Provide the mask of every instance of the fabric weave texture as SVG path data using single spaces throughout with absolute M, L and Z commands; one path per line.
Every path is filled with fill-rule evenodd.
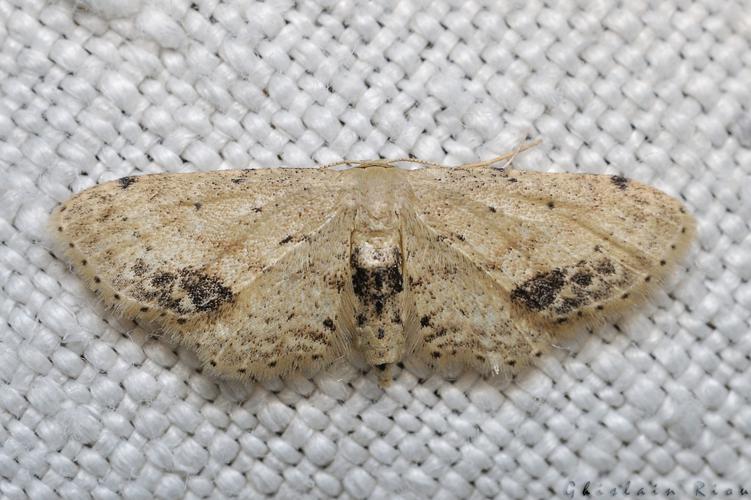
M 702 483 L 734 499 L 751 486 L 751 32 L 751 15 L 746 1 L 529 1 L 95 0 L 0 0 L 0 417 L 0 498 L 328 498 L 584 498 L 584 486 L 605 496 L 674 491 L 679 499 L 694 496 Z M 126 175 L 273 166 L 309 166 L 347 159 L 415 157 L 451 165 L 482 160 L 515 149 L 526 137 L 541 137 L 543 144 L 513 160 L 523 169 L 619 174 L 645 182 L 682 199 L 700 222 L 697 243 L 672 280 L 634 315 L 558 345 L 533 368 L 512 380 L 466 372 L 451 380 L 406 363 L 388 390 L 378 389 L 374 375 L 344 362 L 311 380 L 300 378 L 243 386 L 203 375 L 195 356 L 105 309 L 54 253 L 46 222 L 52 208 L 76 191 Z

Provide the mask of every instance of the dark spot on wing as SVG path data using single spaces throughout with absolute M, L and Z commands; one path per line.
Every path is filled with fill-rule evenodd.
M 553 201 L 549 201 L 547 202 L 547 206 L 549 209 L 553 209 L 555 206 L 554 202 Z
M 611 260 L 607 258 L 604 258 L 594 263 L 594 269 L 599 273 L 603 275 L 610 275 L 615 274 L 616 270 Z
M 582 287 L 586 287 L 590 285 L 592 281 L 592 276 L 590 273 L 579 271 L 571 277 L 571 281 Z
M 289 235 L 283 239 L 279 242 L 280 245 L 284 245 L 292 241 L 293 237 L 290 235 Z
M 195 210 L 200 210 L 202 207 L 203 206 L 202 203 L 198 202 L 194 203 Z
M 426 315 L 420 319 L 420 323 L 422 327 L 428 327 L 430 324 L 430 318 Z
M 560 302 L 560 304 L 555 309 L 556 314 L 566 314 L 580 307 L 588 301 L 582 297 L 563 297 Z
M 559 292 L 565 283 L 565 273 L 561 270 L 556 268 L 548 272 L 538 274 L 514 289 L 511 293 L 511 298 L 514 302 L 524 305 L 529 309 L 538 311 L 544 309 L 554 302 Z
M 437 330 L 430 334 L 425 336 L 423 339 L 424 342 L 428 343 L 440 338 L 441 338 L 447 335 L 448 331 L 444 328 L 440 326 Z
M 134 275 L 138 277 L 142 277 L 148 270 L 148 267 L 143 258 L 137 258 L 131 269 Z
M 153 286 L 157 287 L 161 287 L 168 286 L 176 279 L 176 275 L 172 273 L 168 272 L 160 272 L 162 273 L 155 274 L 152 278 L 151 282 Z
M 629 183 L 629 179 L 626 178 L 622 176 L 616 176 L 618 175 L 614 176 L 611 176 L 611 182 L 621 190 L 626 190 L 627 187 Z
M 495 213 L 497 212 L 497 209 L 493 206 L 489 206 L 488 208 L 490 212 Z
M 180 283 L 181 287 L 185 290 L 188 295 L 193 306 L 199 311 L 212 311 L 217 309 L 223 304 L 234 300 L 234 295 L 229 287 L 224 286 L 222 282 L 217 278 L 189 268 L 185 268 L 180 271 L 181 278 Z
M 204 312 L 217 310 L 221 305 L 234 300 L 234 293 L 217 278 L 195 269 L 183 268 L 176 273 L 163 271 L 154 273 L 149 280 L 140 283 L 133 291 L 134 297 L 142 301 L 152 301 L 157 303 L 160 308 L 172 311 L 181 314 L 198 311 Z
M 137 181 L 137 178 L 135 177 L 126 176 L 121 178 L 117 180 L 118 183 L 122 189 L 126 189 L 131 186 L 131 185 Z
M 331 318 L 326 318 L 323 322 L 324 327 L 325 327 L 331 331 L 335 331 L 336 329 L 336 327 L 334 323 Z

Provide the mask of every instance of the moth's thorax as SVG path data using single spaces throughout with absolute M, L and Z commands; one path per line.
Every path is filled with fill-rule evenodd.
M 410 191 L 403 171 L 393 167 L 385 166 L 366 166 L 348 171 L 356 178 L 356 208 L 355 229 L 362 232 L 372 231 L 377 232 L 398 230 L 400 224 L 399 219 L 402 206 L 409 199 Z
M 351 237 L 350 260 L 357 332 L 356 341 L 367 362 L 372 365 L 381 365 L 397 362 L 403 355 L 405 340 L 403 332 L 403 256 L 399 214 L 395 199 L 381 189 L 387 183 L 383 183 L 374 190 L 379 196 L 369 196 L 374 193 L 365 188 L 363 194 L 373 205 L 359 205 L 354 230 Z

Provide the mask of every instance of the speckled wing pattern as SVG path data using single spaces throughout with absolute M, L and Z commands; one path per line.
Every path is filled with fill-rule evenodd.
M 467 364 L 483 372 L 509 371 L 541 355 L 557 336 L 579 324 L 600 321 L 638 302 L 663 279 L 685 251 L 694 234 L 694 221 L 678 201 L 653 188 L 617 176 L 539 173 L 486 167 L 426 168 L 406 172 L 381 161 L 342 172 L 326 169 L 271 169 L 127 177 L 86 190 L 54 210 L 52 223 L 77 271 L 107 304 L 134 318 L 155 322 L 175 340 L 195 349 L 208 370 L 239 379 L 279 377 L 297 371 L 315 371 L 356 349 L 365 355 L 366 362 L 380 369 L 379 382 L 388 384 L 390 365 L 411 354 L 436 368 Z
M 324 366 L 346 350 L 348 341 L 334 327 L 340 309 L 341 291 L 349 274 L 349 240 L 352 226 L 351 210 L 342 209 L 339 196 L 346 181 L 334 171 L 314 169 L 263 169 L 185 174 L 162 174 L 123 178 L 84 191 L 57 208 L 52 217 L 53 230 L 67 243 L 66 254 L 79 273 L 106 303 L 129 316 L 156 322 L 178 342 L 195 348 L 204 363 L 223 374 L 266 376 L 288 373 L 300 366 Z
M 460 236 L 449 236 L 440 228 L 436 229 L 414 217 L 408 217 L 407 224 L 409 230 L 404 232 L 405 272 L 405 284 L 411 312 L 405 330 L 407 337 L 407 351 L 429 366 L 446 369 L 467 364 L 482 372 L 498 373 L 540 355 L 549 348 L 550 340 L 544 329 L 534 327 L 522 320 L 518 314 L 513 314 L 506 290 L 466 253 L 451 246 L 448 239 Z M 446 204 L 458 200 L 445 199 Z
M 453 361 L 452 354 L 484 371 L 501 371 L 539 356 L 553 335 L 583 322 L 594 322 L 623 310 L 642 299 L 653 285 L 659 283 L 686 250 L 694 234 L 694 221 L 678 201 L 657 190 L 619 176 L 544 173 L 486 168 L 423 168 L 409 173 L 417 222 L 406 238 L 408 283 L 418 324 L 410 332 L 412 350 L 417 356 L 435 365 Z

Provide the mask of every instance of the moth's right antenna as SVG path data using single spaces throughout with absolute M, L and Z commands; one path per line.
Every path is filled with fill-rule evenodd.
M 430 161 L 413 158 L 402 158 L 400 159 L 359 160 L 344 160 L 326 164 L 316 167 L 319 169 L 326 169 L 343 165 L 350 165 L 379 164 L 388 165 L 394 163 L 404 162 L 418 164 L 426 166 L 440 167 L 443 165 Z M 498 162 L 506 160 L 506 162 L 502 168 L 505 168 L 515 159 L 517 155 L 536 146 L 542 142 L 540 138 L 529 142 L 521 143 L 512 151 L 503 155 L 487 160 L 475 163 L 465 164 L 461 165 L 455 168 L 465 168 L 486 167 Z
M 499 162 L 505 160 L 506 162 L 501 169 L 505 168 L 515 159 L 517 155 L 538 145 L 542 142 L 539 138 L 532 141 L 524 143 L 521 143 L 512 151 L 503 155 L 487 160 L 475 163 L 461 165 L 459 168 L 466 168 L 487 167 Z

